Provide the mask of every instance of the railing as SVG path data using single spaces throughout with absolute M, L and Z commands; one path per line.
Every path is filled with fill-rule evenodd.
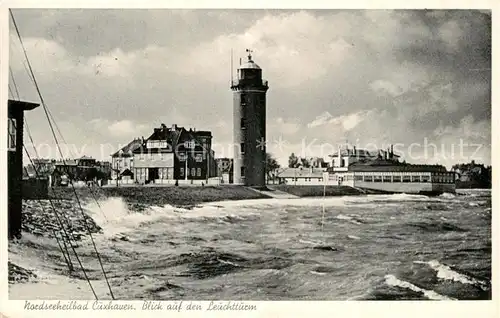
M 236 79 L 238 80 L 233 80 L 229 83 L 231 83 L 231 87 L 235 87 L 241 84 L 239 83 L 241 82 L 242 84 L 248 81 L 250 82 L 253 80 L 246 80 L 244 79 L 240 80 Z M 268 80 L 262 80 L 261 85 L 267 87 L 268 87 Z

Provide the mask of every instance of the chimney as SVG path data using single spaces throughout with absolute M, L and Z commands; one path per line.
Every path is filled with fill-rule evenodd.
M 394 155 L 393 149 L 393 145 L 391 143 L 391 159 L 393 159 Z
M 339 144 L 338 149 L 338 165 L 336 166 L 341 167 L 341 147 Z
M 165 124 L 163 122 L 161 125 L 161 129 L 164 130 L 167 128 Z
M 172 125 L 172 129 L 173 131 L 177 130 L 177 125 L 175 124 Z

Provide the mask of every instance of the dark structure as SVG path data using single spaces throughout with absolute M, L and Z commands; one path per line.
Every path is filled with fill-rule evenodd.
M 8 100 L 8 143 L 7 147 L 8 157 L 8 232 L 9 238 L 20 237 L 21 233 L 22 197 L 23 155 L 23 134 L 24 112 L 32 110 L 39 106 L 39 104 L 21 101 Z
M 233 178 L 235 184 L 242 184 L 248 186 L 265 186 L 266 180 L 266 93 L 268 89 L 268 82 L 262 79 L 262 69 L 252 60 L 251 51 L 247 50 L 249 53 L 247 62 L 239 66 L 237 80 L 232 82 L 231 87 L 233 94 L 233 108 L 234 116 L 233 121 L 234 159 Z

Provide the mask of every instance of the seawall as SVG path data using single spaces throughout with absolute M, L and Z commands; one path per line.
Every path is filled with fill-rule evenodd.
M 98 199 L 104 199 L 108 197 L 122 197 L 129 204 L 136 206 L 165 205 L 169 205 L 181 207 L 192 207 L 202 203 L 232 200 L 240 200 L 263 199 L 270 197 L 246 187 L 235 185 L 225 185 L 223 186 L 206 186 L 200 187 L 188 186 L 166 187 L 147 187 L 143 186 L 129 187 L 111 187 L 75 188 L 79 198 L 82 201 L 93 201 L 94 197 Z M 50 196 L 55 199 L 75 200 L 73 187 L 59 187 L 50 190 Z

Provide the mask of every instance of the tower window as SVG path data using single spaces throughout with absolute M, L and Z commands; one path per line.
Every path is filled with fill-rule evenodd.
M 16 119 L 10 118 L 9 117 L 8 124 L 8 150 L 15 150 L 16 148 Z
M 240 97 L 240 102 L 242 106 L 245 106 L 247 102 L 247 95 L 245 94 L 241 94 Z
M 245 153 L 245 144 L 243 143 L 240 144 L 240 149 L 241 153 Z
M 242 119 L 241 117 L 240 122 L 241 129 L 246 129 L 245 125 L 245 121 L 243 117 Z
M 245 177 L 245 167 L 241 166 L 243 167 L 240 167 L 240 171 L 241 177 Z

